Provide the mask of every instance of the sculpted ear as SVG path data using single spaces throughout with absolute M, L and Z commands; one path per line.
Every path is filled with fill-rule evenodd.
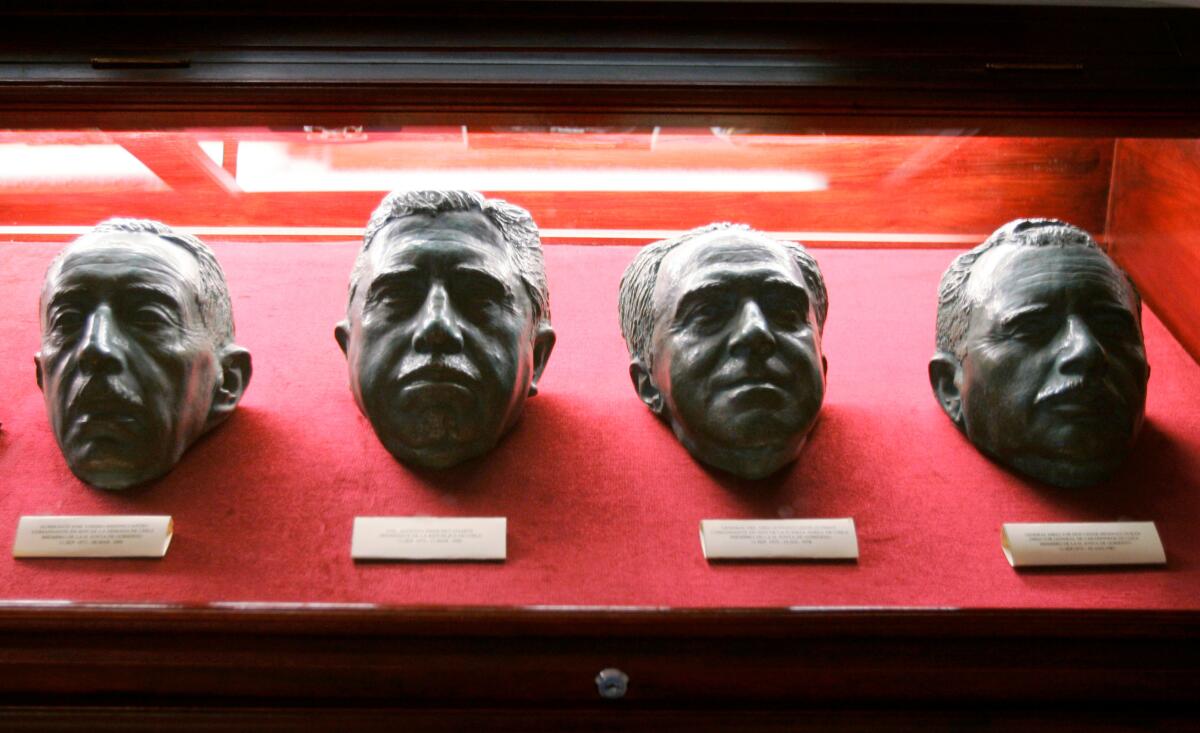
M 545 368 L 556 341 L 556 336 L 552 327 L 547 323 L 543 323 L 538 326 L 533 345 L 533 373 L 528 393 L 529 398 L 538 394 L 538 382 Z
M 214 391 L 214 398 L 208 414 L 205 429 L 213 428 L 231 415 L 242 397 L 250 380 L 252 372 L 251 357 L 249 351 L 239 346 L 230 346 L 223 353 L 221 360 L 221 377 Z
M 335 325 L 334 335 L 337 342 L 344 354 L 347 354 L 349 333 L 350 329 L 349 322 L 344 320 Z
M 932 388 L 943 410 L 960 429 L 964 429 L 961 389 L 962 370 L 961 363 L 954 355 L 944 352 L 938 352 L 931 360 L 929 366 L 929 375 Z
M 36 376 L 36 382 L 39 390 L 43 390 L 43 375 L 42 356 L 40 352 L 39 352 L 34 355 L 34 359 Z
M 662 393 L 655 383 L 650 373 L 640 358 L 634 358 L 630 364 L 630 375 L 638 395 L 651 411 L 657 415 L 664 415 L 665 405 Z

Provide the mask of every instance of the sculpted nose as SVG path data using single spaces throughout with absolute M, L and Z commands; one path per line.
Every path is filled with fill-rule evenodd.
M 774 350 L 776 343 L 775 338 L 763 313 L 755 301 L 748 299 L 743 304 L 738 315 L 730 341 L 730 348 L 733 353 L 741 353 L 768 354 Z
M 419 353 L 454 353 L 461 352 L 463 348 L 463 339 L 456 313 L 443 286 L 435 282 L 430 290 L 418 316 L 418 324 L 414 339 L 414 347 Z
M 1107 367 L 1108 356 L 1103 346 L 1081 317 L 1074 315 L 1068 317 L 1058 349 L 1059 370 L 1066 374 L 1085 375 L 1101 375 Z
M 102 306 L 88 316 L 81 342 L 79 363 L 81 371 L 87 374 L 110 374 L 120 372 L 123 368 L 123 363 L 116 339 L 112 313 L 108 306 Z

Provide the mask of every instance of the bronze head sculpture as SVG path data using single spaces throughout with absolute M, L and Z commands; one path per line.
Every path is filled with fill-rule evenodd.
M 828 304 L 826 289 L 817 263 L 800 244 L 775 240 L 744 225 L 721 223 L 697 228 L 673 239 L 651 243 L 638 253 L 621 280 L 619 306 L 622 329 L 631 358 L 630 373 L 636 392 L 650 410 L 668 422 L 680 442 L 697 460 L 745 478 L 763 478 L 797 458 L 816 419 L 824 396 L 827 366 L 821 340 Z
M 235 344 L 231 304 L 224 275 L 211 250 L 198 239 L 150 220 L 114 219 L 103 222 L 65 248 L 48 268 L 40 299 L 41 347 L 35 358 L 38 385 L 42 389 L 54 434 L 72 472 L 85 482 L 104 489 L 123 489 L 157 478 L 170 470 L 195 439 L 232 415 L 251 377 L 250 353 Z
M 1143 422 L 1149 368 L 1142 338 L 1140 297 L 1129 278 L 1082 229 L 1053 219 L 1020 219 L 1004 225 L 978 247 L 957 257 L 940 280 L 937 320 L 937 351 L 928 368 L 933 391 L 947 415 L 980 450 L 1004 465 L 1048 484 L 1070 487 L 1094 484 L 1111 474 L 1127 454 Z
M 357 403 L 386 449 L 403 462 L 434 468 L 451 466 L 489 451 L 521 415 L 526 398 L 537 393 L 537 384 L 554 345 L 543 256 L 537 227 L 525 209 L 466 191 L 397 191 L 385 197 L 370 219 L 351 275 L 346 319 L 336 326 L 335 336 L 348 361 L 350 384 Z

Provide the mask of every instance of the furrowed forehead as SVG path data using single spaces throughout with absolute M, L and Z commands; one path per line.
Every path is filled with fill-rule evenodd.
M 967 296 L 973 308 L 985 303 L 1008 305 L 1030 298 L 1043 299 L 1059 297 L 1098 297 L 1115 300 L 1131 310 L 1136 310 L 1137 300 L 1131 285 L 1121 270 L 1102 252 L 1094 248 L 1070 245 L 1066 246 L 1023 247 L 1005 244 L 985 253 L 974 264 L 967 289 Z
M 200 279 L 200 265 L 194 256 L 183 248 L 146 233 L 113 232 L 86 236 L 68 246 L 55 260 L 47 272 L 43 287 L 43 298 L 48 289 L 56 287 L 64 277 L 70 277 L 82 271 L 108 279 L 134 282 L 160 278 L 164 278 L 178 284 L 197 287 Z
M 760 235 L 740 230 L 718 230 L 698 237 L 682 244 L 667 255 L 663 264 L 665 268 L 687 269 L 746 262 L 774 262 L 781 265 L 791 264 L 791 260 L 781 245 Z
M 451 212 L 448 220 L 446 213 L 433 216 L 418 215 L 397 220 L 399 226 L 382 228 L 373 240 L 369 254 L 369 266 L 356 272 L 351 303 L 367 293 L 377 281 L 401 279 L 405 281 L 426 276 L 431 272 L 458 273 L 465 276 L 486 275 L 515 290 L 520 290 L 520 273 L 508 249 L 509 245 L 498 230 L 475 212 Z M 466 217 L 452 216 L 460 213 L 466 213 Z
M 148 257 L 161 263 L 187 280 L 194 280 L 198 274 L 200 265 L 195 256 L 184 248 L 164 240 L 153 234 L 142 232 L 106 232 L 86 235 L 66 247 L 56 260 L 55 266 L 50 274 L 56 274 L 67 266 L 81 262 L 119 261 L 123 258 L 134 257 Z
M 416 213 L 391 219 L 376 234 L 372 242 L 373 247 L 381 243 L 430 234 L 435 234 L 440 230 L 453 230 L 502 247 L 508 246 L 501 230 L 480 210 L 454 210 L 434 214 Z
M 778 272 L 783 279 L 792 280 L 803 287 L 803 277 L 797 265 L 783 248 L 772 241 L 766 241 L 742 231 L 717 231 L 684 243 L 667 254 L 660 267 L 654 291 L 654 300 L 657 308 L 669 294 L 688 290 L 702 282 L 732 278 L 737 276 L 738 271 L 771 270 Z
M 383 227 L 373 238 L 368 257 L 372 271 L 377 272 L 388 267 L 387 263 L 403 255 L 406 249 L 420 248 L 427 243 L 442 241 L 465 243 L 478 248 L 482 252 L 497 255 L 505 261 L 511 261 L 510 245 L 499 230 L 479 211 L 452 211 L 434 215 L 416 214 L 395 219 Z

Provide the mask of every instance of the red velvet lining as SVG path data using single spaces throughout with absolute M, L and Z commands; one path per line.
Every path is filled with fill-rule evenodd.
M 357 245 L 216 245 L 234 296 L 239 341 L 253 352 L 255 372 L 244 402 L 230 422 L 192 448 L 175 471 L 146 490 L 114 494 L 88 488 L 70 475 L 49 430 L 30 359 L 38 344 L 37 297 L 42 273 L 60 244 L 0 246 L 0 421 L 0 548 L 10 547 L 19 514 L 172 514 L 177 525 L 174 543 L 164 560 L 15 560 L 0 552 L 3 598 L 143 602 L 297 601 L 396 604 L 719 606 L 880 606 L 1200 608 L 1200 383 L 1197 366 L 1148 311 L 1144 324 L 1152 371 L 1145 430 L 1130 462 L 1105 486 L 1079 491 L 1049 489 L 1014 476 L 979 455 L 942 414 L 929 389 L 925 368 L 932 351 L 936 283 L 954 251 L 816 250 L 832 296 L 825 338 L 830 380 L 821 419 L 798 463 L 763 482 L 741 482 L 700 468 L 634 396 L 616 315 L 616 283 L 636 248 L 549 246 L 547 260 L 558 345 L 524 419 L 490 456 L 444 472 L 413 472 L 387 455 L 354 405 L 332 330 L 344 310 L 346 280 Z M 1125 520 L 1156 520 L 1170 559 L 1166 569 L 1012 571 L 999 551 L 1001 522 Z M 412 514 L 509 517 L 509 560 L 502 564 L 354 564 L 348 554 L 353 516 Z M 701 555 L 697 523 L 704 517 L 855 517 L 862 556 L 857 564 L 709 565 Z

